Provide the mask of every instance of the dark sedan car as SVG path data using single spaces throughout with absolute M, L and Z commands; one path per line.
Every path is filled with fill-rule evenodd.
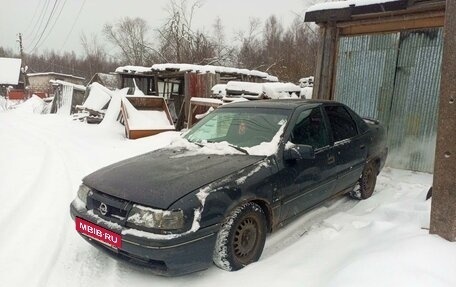
M 354 198 L 363 199 L 370 197 L 374 190 L 377 175 L 383 167 L 387 154 L 384 128 L 376 121 L 364 120 L 343 104 L 329 101 L 270 100 L 228 104 L 209 114 L 178 140 L 168 147 L 119 162 L 101 169 L 85 177 L 76 198 L 71 204 L 71 216 L 75 219 L 77 231 L 92 244 L 119 258 L 149 266 L 159 274 L 172 275 L 183 274 L 205 269 L 213 262 L 224 270 L 237 270 L 259 259 L 263 249 L 267 232 L 271 232 L 304 212 L 339 194 L 348 193 Z

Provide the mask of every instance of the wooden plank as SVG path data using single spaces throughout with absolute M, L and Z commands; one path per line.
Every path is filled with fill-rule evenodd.
M 432 17 L 421 18 L 417 18 L 413 17 L 405 19 L 404 18 L 400 19 L 395 18 L 393 19 L 382 19 L 382 21 L 377 21 L 373 23 L 370 21 L 365 21 L 351 22 L 348 26 L 347 23 L 337 25 L 340 29 L 340 35 L 357 35 L 362 34 L 377 33 L 396 32 L 404 30 L 417 29 L 428 28 L 443 27 L 444 23 L 444 17 L 442 13 L 439 13 Z

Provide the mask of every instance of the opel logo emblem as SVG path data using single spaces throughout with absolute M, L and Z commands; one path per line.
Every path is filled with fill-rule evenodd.
M 102 215 L 106 215 L 108 211 L 108 208 L 106 204 L 102 202 L 99 207 L 98 209 Z

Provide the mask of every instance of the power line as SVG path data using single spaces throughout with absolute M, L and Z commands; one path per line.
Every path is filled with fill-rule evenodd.
M 42 38 L 46 30 L 53 15 L 56 5 L 58 2 L 58 0 L 55 0 L 54 3 L 53 7 L 50 14 L 45 26 L 40 36 L 33 49 L 28 52 L 31 53 L 36 49 L 38 44 Z
M 60 51 L 64 48 L 69 38 L 72 33 L 75 26 L 78 20 L 81 13 L 86 2 L 86 0 L 84 0 L 82 4 L 74 21 L 70 30 L 70 31 L 67 36 L 62 46 L 61 47 Z
M 37 12 L 39 9 L 41 3 L 43 3 L 42 1 L 38 1 L 38 3 L 35 8 L 34 11 L 32 18 L 30 18 L 30 20 L 27 26 L 26 25 L 26 29 L 22 32 L 25 33 L 31 28 L 33 23 L 35 19 L 35 16 L 37 16 Z
M 64 0 L 63 4 L 60 9 L 55 20 L 52 25 L 47 34 L 44 38 L 42 42 L 39 44 L 38 44 L 37 48 L 39 48 L 42 44 L 46 42 L 47 38 L 49 37 L 53 30 L 60 17 L 63 10 L 66 4 L 67 0 Z
M 42 24 L 43 24 L 44 17 L 46 13 L 47 9 L 49 5 L 50 0 L 46 0 L 46 1 L 42 8 L 39 16 L 35 25 L 30 33 L 26 35 L 26 38 L 31 38 L 30 35 L 31 37 L 34 34 L 33 40 L 29 43 L 33 43 L 37 37 Z

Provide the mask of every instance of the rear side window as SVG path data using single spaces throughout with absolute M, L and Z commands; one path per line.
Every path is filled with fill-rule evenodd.
M 347 139 L 351 138 L 357 135 L 357 130 L 356 125 L 352 118 L 346 109 L 342 106 L 326 106 L 325 110 L 328 116 L 332 132 L 334 137 L 334 141 L 336 142 Z

